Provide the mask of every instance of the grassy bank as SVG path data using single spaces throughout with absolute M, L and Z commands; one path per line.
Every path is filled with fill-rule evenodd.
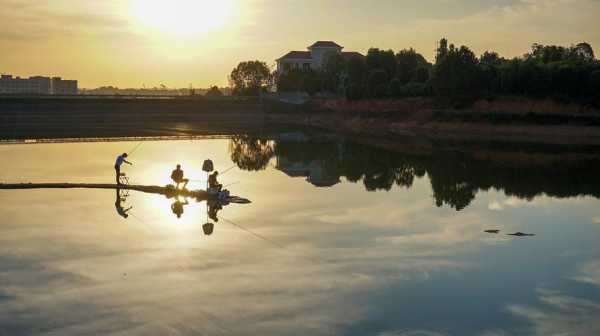
M 343 100 L 315 100 L 304 106 L 286 108 L 281 106 L 270 110 L 269 121 L 322 128 L 348 134 L 358 134 L 374 136 L 421 136 L 429 138 L 467 140 L 471 139 L 497 141 L 554 143 L 559 144 L 600 144 L 600 111 L 584 106 L 571 103 L 563 103 L 551 100 L 541 100 L 509 97 L 490 100 L 478 100 L 467 106 L 460 108 L 443 108 L 432 98 L 410 98 L 394 100 L 351 101 Z

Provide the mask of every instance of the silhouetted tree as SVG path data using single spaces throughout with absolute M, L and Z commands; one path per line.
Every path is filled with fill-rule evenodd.
M 370 71 L 367 83 L 367 88 L 368 96 L 374 98 L 382 98 L 386 96 L 387 90 L 387 85 L 388 79 L 385 70 L 379 69 L 375 69 Z
M 233 69 L 229 78 L 231 88 L 234 95 L 240 95 L 257 96 L 262 90 L 266 90 L 271 84 L 272 79 L 270 71 L 266 63 L 259 61 L 248 61 L 239 63 L 237 67 Z
M 480 75 L 478 65 L 478 61 L 474 53 L 468 47 L 464 46 L 456 48 L 451 43 L 448 49 L 442 46 L 447 42 L 443 39 L 440 43 L 432 78 L 433 87 L 438 95 L 450 97 L 461 97 L 474 95 L 478 91 L 480 80 Z
M 224 95 L 217 86 L 211 86 L 209 90 L 205 93 L 205 96 L 208 98 L 219 98 L 224 96 Z
M 423 56 L 415 51 L 415 50 L 411 48 L 399 51 L 396 55 L 397 66 L 396 73 L 396 78 L 398 78 L 403 85 L 411 81 L 416 81 L 417 77 L 417 70 L 421 68 L 426 69 L 428 65 L 428 63 Z
M 324 62 L 321 70 L 323 78 L 323 82 L 326 90 L 335 92 L 339 90 L 342 86 L 343 76 L 345 75 L 347 67 L 346 66 L 346 61 L 340 53 L 334 52 L 330 52 L 325 55 Z
M 236 135 L 230 140 L 229 149 L 232 161 L 242 170 L 255 171 L 264 170 L 267 166 L 274 154 L 273 144 L 271 140 L 253 137 L 246 135 Z
M 393 51 L 391 50 L 384 51 L 377 48 L 372 48 L 368 50 L 366 58 L 366 62 L 369 73 L 375 70 L 382 70 L 385 72 L 387 80 L 390 80 L 395 77 L 396 69 L 396 61 L 395 56 Z

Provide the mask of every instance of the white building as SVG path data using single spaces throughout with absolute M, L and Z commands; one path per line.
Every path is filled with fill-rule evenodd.
M 354 57 L 364 57 L 363 55 L 357 52 L 343 52 L 343 47 L 332 41 L 316 41 L 312 46 L 307 47 L 308 51 L 289 51 L 287 54 L 276 60 L 277 64 L 277 73 L 284 73 L 292 69 L 300 69 L 305 70 L 314 69 L 318 69 L 322 66 L 327 54 L 333 52 L 337 53 L 348 59 Z

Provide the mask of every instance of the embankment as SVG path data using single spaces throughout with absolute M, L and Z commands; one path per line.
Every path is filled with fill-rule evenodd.
M 278 104 L 269 109 L 267 120 L 272 123 L 283 123 L 320 128 L 345 134 L 387 137 L 402 136 L 417 136 L 440 140 L 518 142 L 530 142 L 573 145 L 587 144 L 600 145 L 600 111 L 575 104 L 565 104 L 549 100 L 539 100 L 515 98 L 476 101 L 468 107 L 459 109 L 439 108 L 432 99 L 416 98 L 399 100 L 385 100 L 350 102 L 343 100 L 315 100 L 301 107 Z
M 258 100 L 247 99 L 239 100 L 232 99 L 210 100 L 187 98 L 167 99 L 145 98 L 141 99 L 107 98 L 0 98 L 0 139 L 61 138 L 161 136 L 180 136 L 222 134 L 227 134 L 241 130 L 250 130 L 262 128 L 264 121 L 261 104 Z

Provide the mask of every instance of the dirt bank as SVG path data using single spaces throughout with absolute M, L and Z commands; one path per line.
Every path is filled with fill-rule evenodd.
M 343 100 L 330 100 L 314 101 L 302 108 L 295 107 L 271 109 L 266 119 L 272 123 L 285 123 L 320 128 L 346 134 L 365 135 L 383 137 L 406 136 L 416 136 L 438 140 L 515 142 L 575 145 L 600 145 L 600 112 L 591 108 L 573 104 L 563 104 L 549 100 L 499 99 L 492 101 L 479 100 L 473 103 L 470 107 L 461 109 L 441 109 L 436 107 L 432 99 L 412 98 L 411 99 L 350 102 Z

